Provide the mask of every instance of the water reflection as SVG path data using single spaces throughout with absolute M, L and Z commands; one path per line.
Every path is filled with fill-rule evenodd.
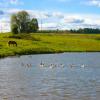
M 100 96 L 100 60 L 99 62 L 100 57 L 100 53 L 66 53 L 64 54 L 53 54 L 24 56 L 18 57 L 9 58 L 1 59 L 0 62 L 0 100 L 48 100 L 99 100 Z M 41 62 L 41 60 L 43 65 L 42 67 L 40 66 Z

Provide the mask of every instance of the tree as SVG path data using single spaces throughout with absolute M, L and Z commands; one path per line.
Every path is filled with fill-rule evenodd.
M 18 28 L 20 32 L 20 33 L 24 33 L 27 32 L 28 28 L 28 23 L 30 22 L 30 18 L 29 14 L 25 11 L 20 11 L 22 12 L 18 12 L 17 16 L 18 24 Z
M 29 32 L 35 32 L 40 28 L 38 26 L 38 22 L 36 18 L 32 18 L 32 19 L 29 23 Z
M 96 33 L 96 34 L 100 33 L 100 29 L 96 28 L 97 29 L 91 28 L 82 28 L 84 29 L 81 28 L 77 30 L 75 30 L 75 31 L 71 29 L 70 32 L 77 33 L 86 33 L 84 34 L 90 33 L 94 33 L 92 34 Z
M 12 33 L 17 34 L 18 34 L 18 26 L 16 14 L 13 14 L 11 17 L 11 29 Z
M 25 33 L 36 32 L 38 29 L 38 22 L 36 18 L 32 18 L 31 20 L 29 14 L 25 11 L 21 11 L 16 14 L 13 14 L 11 17 L 11 30 L 14 34 L 14 32 L 17 33 L 17 32 L 20 33 Z
M 12 28 L 12 33 L 14 34 L 18 34 L 18 27 L 15 25 L 13 25 Z

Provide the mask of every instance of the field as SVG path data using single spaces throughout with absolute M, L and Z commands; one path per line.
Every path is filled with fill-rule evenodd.
M 0 34 L 0 57 L 4 57 L 18 55 L 35 54 L 50 53 L 54 53 L 71 52 L 100 52 L 100 34 L 72 34 L 68 33 L 64 34 L 60 33 L 59 34 L 47 33 L 41 33 L 25 34 L 17 35 L 13 35 L 10 33 L 6 34 Z M 9 48 L 8 43 L 9 40 L 13 40 L 17 42 L 18 46 L 17 47 L 15 46 L 10 46 Z

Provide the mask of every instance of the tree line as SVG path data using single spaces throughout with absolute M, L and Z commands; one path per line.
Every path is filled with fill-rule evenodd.
M 97 29 L 89 28 L 82 28 L 84 29 L 81 28 L 77 30 L 73 29 L 75 30 L 71 29 L 70 32 L 73 33 L 86 33 L 84 34 L 88 33 L 86 34 L 91 33 L 91 34 L 94 33 L 99 34 L 100 33 L 100 29 L 96 28 Z
M 33 18 L 27 13 L 29 12 L 24 11 L 20 11 L 20 12 L 13 14 L 12 13 L 11 20 L 11 32 L 15 34 L 22 33 L 28 33 L 37 32 L 38 31 L 39 33 L 70 33 L 68 32 L 73 33 L 88 33 L 86 34 L 91 33 L 96 33 L 96 34 L 100 33 L 100 29 L 96 28 L 98 29 L 88 28 L 82 28 L 75 30 L 77 29 L 65 30 L 58 30 L 60 29 L 54 30 L 45 30 L 37 31 L 40 30 L 39 29 L 38 22 L 37 18 Z
M 16 34 L 21 33 L 29 33 L 38 31 L 39 27 L 38 26 L 38 22 L 36 18 L 31 18 L 29 14 L 27 14 L 29 13 L 25 11 L 21 11 L 17 13 L 12 15 L 11 18 L 11 29 L 12 33 Z

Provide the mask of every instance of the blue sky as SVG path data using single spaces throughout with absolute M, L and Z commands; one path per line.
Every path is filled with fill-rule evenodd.
M 39 26 L 41 26 L 41 20 L 42 22 L 42 28 L 45 29 L 74 29 L 87 27 L 92 28 L 99 28 L 100 26 L 100 0 L 0 0 L 0 30 L 10 30 L 9 24 L 10 20 L 10 18 L 11 14 L 16 13 L 19 11 L 24 10 L 28 11 L 31 16 L 31 17 L 35 17 L 37 18 L 39 22 Z M 3 28 L 5 27 L 6 29 Z

